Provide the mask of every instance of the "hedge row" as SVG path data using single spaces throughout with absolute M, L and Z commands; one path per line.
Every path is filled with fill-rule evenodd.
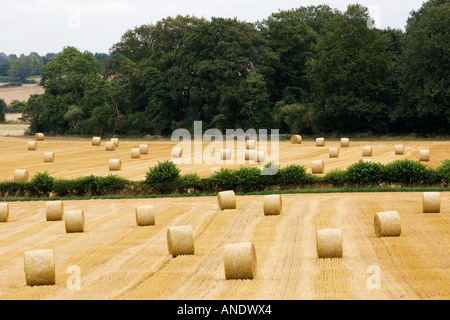
M 213 193 L 223 190 L 234 190 L 238 192 L 254 192 L 268 190 L 284 190 L 304 188 L 383 187 L 410 187 L 433 186 L 447 187 L 450 183 L 450 160 L 444 160 L 438 168 L 429 167 L 417 161 L 407 160 L 398 160 L 387 164 L 358 162 L 350 166 L 345 170 L 336 169 L 320 176 L 307 173 L 304 166 L 292 165 L 281 167 L 272 175 L 262 175 L 260 169 L 253 167 L 242 167 L 236 170 L 224 169 L 208 177 L 202 178 L 195 174 L 180 174 L 180 169 L 170 161 L 161 162 L 150 168 L 143 181 L 130 181 L 114 175 L 103 177 L 93 175 L 74 179 L 56 179 L 45 173 L 38 173 L 28 182 L 0 182 L 0 197 L 41 197 L 45 196 L 70 197 L 102 196 L 109 195 L 139 195 L 181 193 Z M 272 166 L 268 163 L 263 170 L 271 170 Z

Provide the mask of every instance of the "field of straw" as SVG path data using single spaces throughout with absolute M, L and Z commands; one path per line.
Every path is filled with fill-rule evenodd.
M 276 209 L 269 215 L 265 215 L 264 196 L 237 196 L 235 208 L 220 210 L 217 197 L 102 200 L 63 200 L 63 213 L 59 219 L 47 219 L 46 201 L 8 202 L 8 220 L 0 223 L 0 300 L 19 299 L 111 299 L 139 300 L 143 299 L 200 300 L 255 299 L 297 300 L 305 299 L 450 299 L 450 192 L 440 192 L 440 213 L 424 213 L 421 192 L 394 193 L 350 193 L 282 195 L 282 211 Z M 0 181 L 12 180 L 16 169 L 28 169 L 31 178 L 36 172 L 48 172 L 51 176 L 68 178 L 89 175 L 109 175 L 109 159 L 121 159 L 121 169 L 113 173 L 132 180 L 143 180 L 149 168 L 161 161 L 170 159 L 175 142 L 122 140 L 113 151 L 105 151 L 105 141 L 94 147 L 90 139 L 63 140 L 49 137 L 37 142 L 36 150 L 28 151 L 28 142 L 34 138 L 0 137 Z M 312 160 L 323 160 L 326 172 L 335 168 L 344 168 L 362 159 L 363 146 L 372 145 L 372 161 L 386 163 L 399 159 L 419 160 L 420 150 L 430 150 L 430 160 L 424 163 L 437 167 L 450 153 L 450 145 L 444 141 L 352 141 L 349 148 L 340 148 L 338 158 L 329 158 L 329 147 L 339 147 L 339 141 L 327 141 L 324 147 L 317 147 L 314 141 L 303 141 L 300 145 L 284 141 L 279 145 L 279 165 L 303 164 L 310 173 Z M 337 258 L 318 258 L 317 232 L 323 229 L 339 229 L 341 237 L 341 256 Z M 380 226 L 373 223 L 378 212 L 397 211 L 401 226 L 401 233 L 388 237 L 379 237 Z M 240 268 L 227 272 L 235 275 L 241 269 L 247 270 L 253 279 L 228 279 L 225 273 L 225 248 L 231 244 L 245 244 L 239 252 L 226 258 Z M 182 173 L 194 172 L 207 177 L 216 167 L 239 168 L 241 164 L 181 164 Z M 179 239 L 171 238 L 169 251 L 168 229 L 183 226 L 192 233 Z M 148 143 L 148 153 L 132 159 L 132 149 Z M 137 218 L 137 206 L 154 206 L 145 217 Z M 175 255 L 174 250 L 180 251 L 189 239 L 189 254 Z M 394 150 L 397 144 L 404 144 L 404 155 L 395 155 Z M 44 162 L 44 153 L 54 152 L 54 162 Z M 28 285 L 37 279 L 49 281 L 49 285 Z M 33 257 L 30 252 L 44 249 L 45 256 Z M 262 167 L 263 163 L 248 163 L 244 165 Z M 247 244 L 252 244 L 255 251 L 249 253 Z M 265 160 L 270 161 L 270 147 Z

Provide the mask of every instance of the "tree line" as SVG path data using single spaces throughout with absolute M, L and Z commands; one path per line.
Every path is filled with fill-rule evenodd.
M 448 134 L 450 126 L 450 27 L 450 0 L 429 0 L 418 10 L 410 13 L 405 30 L 373 28 L 367 8 L 360 5 L 350 5 L 342 12 L 327 5 L 301 7 L 271 14 L 267 19 L 255 23 L 216 17 L 209 19 L 186 16 L 167 17 L 155 23 L 139 26 L 124 33 L 119 41 L 111 46 L 109 57 L 101 63 L 90 53 L 67 47 L 43 68 L 42 81 L 45 94 L 30 97 L 23 116 L 31 122 L 31 130 L 59 134 L 78 134 L 169 135 L 177 128 L 193 129 L 194 121 L 203 120 L 203 129 L 215 128 L 220 129 L 279 128 L 281 133 L 327 134 L 360 133 L 397 133 Z

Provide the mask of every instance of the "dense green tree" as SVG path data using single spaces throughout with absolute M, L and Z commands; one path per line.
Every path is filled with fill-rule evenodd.
M 33 56 L 25 56 L 15 59 L 11 60 L 10 66 L 8 72 L 9 76 L 18 78 L 22 82 L 26 80 L 26 77 L 31 76 L 40 75 L 42 72 L 42 68 L 43 62 L 41 57 L 37 56 Z
M 0 122 L 5 122 L 6 118 L 5 120 L 5 115 L 7 107 L 7 106 L 6 102 L 2 99 L 0 99 Z

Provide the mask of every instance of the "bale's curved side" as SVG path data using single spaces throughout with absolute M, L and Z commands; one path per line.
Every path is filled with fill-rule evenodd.
M 340 229 L 323 229 L 317 231 L 316 242 L 318 258 L 341 258 L 343 255 L 343 251 L 342 234 Z
M 16 169 L 14 175 L 14 181 L 17 182 L 28 182 L 29 178 L 29 174 L 28 170 L 24 169 Z
M 375 233 L 377 237 L 395 237 L 400 236 L 401 232 L 400 216 L 399 216 L 398 212 L 394 211 L 387 211 L 383 212 L 379 212 L 375 214 L 374 221 L 374 227 Z
M 50 201 L 46 202 L 46 220 L 49 221 L 59 221 L 63 219 L 63 215 L 64 207 L 63 203 L 60 199 L 55 201 Z
M 349 147 L 350 145 L 350 139 L 348 138 L 341 138 L 341 139 L 340 143 L 341 147 Z
M 109 170 L 112 171 L 120 171 L 122 166 L 122 164 L 121 159 L 110 159 L 109 162 Z
M 440 213 L 440 201 L 441 203 L 440 197 L 440 193 L 438 192 L 423 192 L 422 199 L 423 209 L 423 213 Z
M 312 161 L 311 168 L 313 174 L 322 174 L 324 171 L 324 161 L 322 160 L 314 160 L 316 161 Z
M 282 210 L 282 199 L 281 195 L 266 195 L 265 197 L 264 195 L 264 200 L 263 207 L 264 215 L 277 215 L 281 214 Z
M 225 277 L 227 280 L 236 279 L 252 279 L 256 278 L 257 272 L 257 262 L 256 251 L 254 245 L 250 241 L 245 243 L 229 244 L 224 247 L 223 256 L 224 265 L 225 273 Z
M 236 209 L 236 198 L 235 194 L 233 190 L 230 190 L 226 191 L 222 191 L 217 194 L 218 203 L 220 210 L 232 209 Z
M 300 135 L 295 135 L 291 136 L 290 140 L 291 144 L 301 144 L 302 140 L 302 136 Z
M 85 219 L 83 210 L 72 210 L 70 211 L 66 211 L 63 216 L 65 225 L 66 233 L 73 233 L 84 232 Z
M 339 156 L 339 148 L 333 147 L 334 148 L 330 148 L 329 151 L 329 157 L 332 158 L 338 158 Z
M 155 210 L 153 206 L 137 206 L 135 210 L 136 220 L 137 225 L 140 226 L 144 226 L 155 225 Z
M 101 137 L 93 137 L 92 140 L 92 146 L 100 146 L 101 144 Z
M 167 242 L 169 254 L 175 257 L 179 255 L 192 255 L 195 253 L 194 240 L 194 235 L 193 230 L 191 226 L 175 226 L 167 228 Z
M 53 255 L 53 251 L 50 249 L 43 249 L 39 250 L 28 251 L 24 252 L 24 269 L 27 286 L 44 285 L 55 285 L 55 264 Z

